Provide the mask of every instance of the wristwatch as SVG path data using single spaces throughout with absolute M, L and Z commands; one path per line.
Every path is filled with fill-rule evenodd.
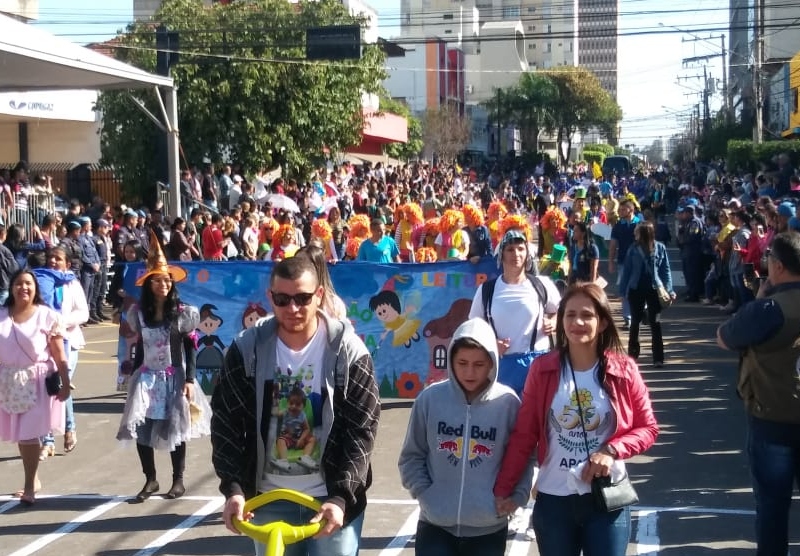
M 604 447 L 604 451 L 613 458 L 616 459 L 617 457 L 617 452 L 611 445 L 607 444 Z

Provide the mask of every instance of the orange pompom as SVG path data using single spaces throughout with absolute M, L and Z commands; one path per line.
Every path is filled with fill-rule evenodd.
M 415 253 L 415 261 L 419 263 L 425 263 L 436 262 L 438 258 L 437 254 L 435 249 L 428 247 L 420 247 Z
M 367 238 L 370 233 L 370 220 L 368 216 L 363 214 L 357 214 L 348 219 L 349 237 Z
M 549 231 L 554 232 L 558 230 L 566 228 L 567 218 L 561 209 L 554 205 L 547 209 L 547 210 L 540 220 L 540 225 L 543 231 Z
M 284 239 L 288 237 L 294 241 L 295 235 L 295 231 L 294 227 L 290 224 L 284 224 L 279 227 L 277 231 L 273 233 L 273 245 L 276 247 L 280 246 Z
M 484 223 L 484 217 L 482 212 L 479 208 L 475 206 L 470 204 L 466 204 L 462 209 L 467 225 L 472 226 L 482 226 Z
M 453 209 L 447 209 L 440 219 L 439 226 L 439 231 L 443 233 L 447 233 L 454 227 L 462 228 L 464 225 L 464 216 L 461 211 Z
M 512 229 L 516 229 L 523 232 L 528 241 L 532 241 L 532 232 L 530 224 L 524 216 L 520 215 L 506 215 L 499 223 L 498 228 L 500 239 L 504 236 L 506 232 Z
M 349 258 L 354 259 L 357 257 L 360 247 L 365 238 L 358 237 L 352 237 L 347 240 L 345 247 L 345 253 Z
M 325 242 L 329 241 L 332 237 L 332 230 L 330 225 L 325 219 L 319 218 L 312 223 L 311 228 L 311 233 L 312 237 L 319 239 Z
M 505 205 L 500 201 L 493 201 L 488 208 L 487 215 L 489 222 L 494 222 L 498 221 L 508 214 L 508 211 Z
M 405 204 L 405 213 L 407 218 L 414 226 L 424 223 L 424 218 L 422 209 L 420 205 L 411 201 L 410 203 Z

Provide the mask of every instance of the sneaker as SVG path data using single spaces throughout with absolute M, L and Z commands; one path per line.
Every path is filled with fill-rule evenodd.
M 707 298 L 703 298 L 702 300 L 701 298 L 701 304 L 704 305 L 711 305 L 713 304 L 713 300 Z
M 664 367 L 664 363 L 661 361 L 658 361 L 654 362 L 654 367 L 657 368 L 662 368 Z
M 623 328 L 623 330 L 629 330 L 631 325 L 631 319 L 624 319 Z
M 304 467 L 311 470 L 315 470 L 319 468 L 318 463 L 314 459 L 307 455 L 303 455 L 298 459 L 298 463 Z
M 291 464 L 285 459 L 278 459 L 272 458 L 271 462 L 274 467 L 280 470 L 287 472 L 291 470 Z
M 530 527 L 526 529 L 525 536 L 526 536 L 526 540 L 530 541 L 534 541 L 536 539 L 535 530 L 531 527 Z

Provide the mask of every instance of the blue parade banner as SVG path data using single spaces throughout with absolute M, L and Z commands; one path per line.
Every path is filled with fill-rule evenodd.
M 395 264 L 383 265 L 359 262 L 347 262 L 328 266 L 337 293 L 346 303 L 348 318 L 372 355 L 381 396 L 387 398 L 415 398 L 425 385 L 447 377 L 447 348 L 454 331 L 467 318 L 477 286 L 499 273 L 494 259 L 486 258 L 477 265 L 466 262 L 445 262 L 422 264 Z M 268 294 L 272 262 L 223 261 L 180 263 L 188 274 L 187 280 L 178 284 L 181 299 L 186 303 L 197 306 L 201 313 L 198 329 L 197 377 L 205 392 L 211 394 L 222 364 L 224 351 L 236 334 L 272 312 Z M 133 362 L 138 336 L 126 322 L 127 309 L 139 299 L 139 289 L 135 285 L 136 278 L 144 272 L 144 264 L 127 265 L 124 283 L 127 294 L 122 310 L 118 348 L 118 390 L 125 390 L 127 379 L 133 372 Z

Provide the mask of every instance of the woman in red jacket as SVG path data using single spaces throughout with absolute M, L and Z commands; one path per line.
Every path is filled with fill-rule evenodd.
M 533 362 L 525 384 L 521 408 L 494 487 L 498 512 L 509 515 L 516 507 L 509 497 L 535 451 L 541 466 L 536 483 L 537 495 L 532 519 L 540 556 L 576 555 L 581 552 L 595 556 L 624 556 L 630 533 L 630 511 L 628 507 L 612 512 L 595 509 L 591 493 L 591 482 L 594 477 L 609 476 L 615 482 L 626 475 L 625 460 L 648 449 L 655 441 L 658 431 L 648 392 L 635 362 L 625 355 L 605 293 L 596 284 L 576 284 L 567 291 L 559 307 L 556 330 L 557 349 Z

